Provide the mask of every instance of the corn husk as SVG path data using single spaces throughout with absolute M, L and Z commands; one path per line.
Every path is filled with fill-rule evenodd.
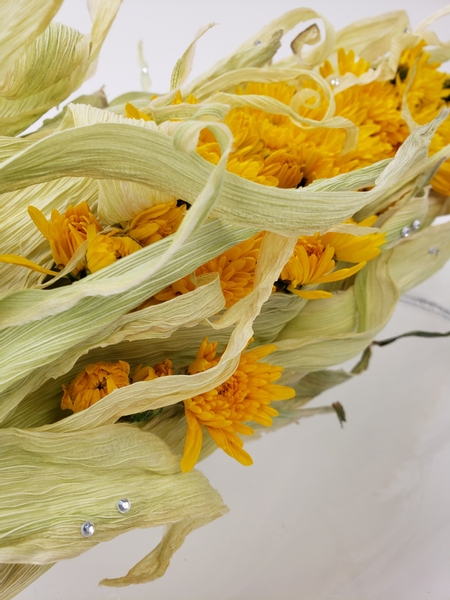
M 14 264 L 1 265 L 0 316 L 0 489 L 9 511 L 1 521 L 0 574 L 5 598 L 11 598 L 60 559 L 73 557 L 132 528 L 167 525 L 162 543 L 124 576 L 101 583 L 118 586 L 154 580 L 164 574 L 172 555 L 189 532 L 226 512 L 220 496 L 199 471 L 181 474 L 179 464 L 187 426 L 180 402 L 220 385 L 235 372 L 240 356 L 252 338 L 257 346 L 274 342 L 277 348 L 269 362 L 285 367 L 284 382 L 296 389 L 296 398 L 282 402 L 276 428 L 313 413 L 300 410 L 314 396 L 361 373 L 368 365 L 368 347 L 390 319 L 400 295 L 436 272 L 450 256 L 450 224 L 428 227 L 445 205 L 429 192 L 428 184 L 440 165 L 450 157 L 450 145 L 430 157 L 427 152 L 434 134 L 447 115 L 444 111 L 428 124 L 411 126 L 411 133 L 394 158 L 296 190 L 262 186 L 227 172 L 226 164 L 234 143 L 231 132 L 222 121 L 231 110 L 244 106 L 287 117 L 300 128 L 345 129 L 344 153 L 355 147 L 358 131 L 352 122 L 334 114 L 334 97 L 328 81 L 312 70 L 342 46 L 377 64 L 369 76 L 343 78 L 343 88 L 394 77 L 402 49 L 413 47 L 422 36 L 435 46 L 435 56 L 450 56 L 449 47 L 422 26 L 415 32 L 404 33 L 410 27 L 406 13 L 393 13 L 354 24 L 337 33 L 325 18 L 308 8 L 291 11 L 256 34 L 233 54 L 187 85 L 196 40 L 211 26 L 201 30 L 173 69 L 170 92 L 154 99 L 148 92 L 125 95 L 109 105 L 101 94 L 81 98 L 28 137 L 14 137 L 67 97 L 91 74 L 103 42 L 120 3 L 97 0 L 90 5 L 93 22 L 90 37 L 50 21 L 62 2 L 33 2 L 16 13 L 5 12 L 10 34 L 0 45 L 0 206 L 0 254 L 18 254 L 49 269 L 52 264 L 50 249 L 25 212 L 30 204 L 47 214 L 84 200 L 106 225 L 115 225 L 152 206 L 182 198 L 192 204 L 178 232 L 68 286 L 49 288 L 41 275 Z M 338 290 L 332 298 L 309 302 L 297 297 L 272 293 L 272 285 L 289 259 L 299 236 L 332 231 L 362 235 L 381 230 L 387 234 L 383 252 L 356 275 L 353 286 Z M 125 360 L 132 365 L 151 364 L 169 355 L 179 373 L 186 369 L 206 335 L 225 350 L 217 366 L 196 375 L 172 375 L 118 389 L 84 411 L 68 416 L 60 410 L 61 388 L 89 363 Z M 197 277 L 191 293 L 135 311 L 146 300 L 216 256 L 264 229 L 267 233 L 261 246 L 253 292 L 225 311 L 225 300 L 217 273 Z M 272 98 L 232 93 L 239 81 L 296 82 L 312 79 L 330 103 L 322 121 L 301 118 L 297 111 Z M 282 37 L 299 22 L 323 19 L 325 35 L 320 41 L 317 28 L 295 39 L 292 58 L 272 63 Z M 206 162 L 195 152 L 201 130 L 207 128 L 215 135 L 222 153 L 217 166 Z M 142 426 L 116 422 L 123 417 L 161 408 L 165 410 Z M 354 215 L 358 220 L 382 212 L 374 230 L 343 223 Z M 125 103 L 131 101 L 154 121 L 123 117 Z M 350 373 L 329 368 L 362 354 L 362 362 Z M 115 504 L 120 497 L 130 498 L 134 510 L 125 516 L 118 513 Z M 95 521 L 96 535 L 84 540 L 79 529 L 85 520 Z M 405 240 L 400 231 L 416 218 L 424 227 Z M 182 97 L 194 93 L 200 104 L 171 104 L 181 89 Z M 211 438 L 204 443 L 201 459 L 214 450 Z M 439 247 L 439 254 L 428 253 L 430 245 Z

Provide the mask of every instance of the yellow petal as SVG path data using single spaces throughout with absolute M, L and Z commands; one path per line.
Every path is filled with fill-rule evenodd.
M 269 393 L 271 397 L 271 401 L 282 400 L 293 398 L 296 394 L 294 389 L 290 387 L 282 385 L 273 384 L 267 384 L 263 389 Z
M 237 422 L 236 421 L 233 425 L 233 429 L 238 433 L 239 433 L 243 435 L 252 435 L 254 434 L 254 430 L 250 427 L 244 424 Z
M 136 119 L 142 119 L 145 121 L 149 121 L 153 120 L 147 115 L 138 110 L 135 106 L 128 102 L 125 106 L 125 111 L 126 117 Z
M 350 268 L 346 268 L 335 271 L 334 272 L 319 278 L 315 279 L 312 283 L 317 284 L 338 281 L 349 277 L 356 273 L 363 268 L 366 264 L 366 262 L 362 262 Z
M 0 255 L 0 262 L 8 263 L 26 267 L 32 270 L 36 271 L 50 275 L 58 275 L 58 272 L 48 269 L 44 268 L 37 264 L 21 256 L 9 254 Z
M 329 292 L 322 290 L 298 290 L 291 286 L 289 286 L 288 289 L 290 292 L 298 296 L 307 300 L 319 299 L 326 298 L 331 298 L 333 295 Z
M 185 473 L 193 469 L 198 459 L 202 445 L 202 427 L 195 418 L 197 425 L 195 428 L 187 427 L 186 436 L 182 460 L 181 461 L 181 469 L 183 473 Z M 186 411 L 186 416 L 188 416 L 189 411 Z M 193 423 L 192 418 L 189 423 Z
M 42 234 L 48 240 L 50 240 L 50 226 L 47 220 L 44 216 L 42 212 L 38 209 L 32 206 L 28 206 L 28 212 L 31 218 L 36 226 Z

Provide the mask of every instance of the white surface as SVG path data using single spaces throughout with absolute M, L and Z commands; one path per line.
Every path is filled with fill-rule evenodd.
M 99 599 L 138 600 L 153 598 L 160 600 L 273 600 L 448 600 L 450 596 L 450 488 L 448 474 L 450 467 L 450 339 L 406 339 L 384 348 L 376 348 L 369 371 L 316 399 L 314 406 L 340 401 L 347 411 L 348 423 L 341 429 L 334 414 L 311 418 L 247 444 L 255 465 L 245 469 L 219 450 L 199 467 L 219 491 L 232 512 L 204 528 L 193 533 L 174 557 L 164 578 L 147 585 L 116 589 L 96 587 L 100 578 L 121 576 L 160 541 L 161 529 L 131 532 L 70 561 L 62 561 L 18 596 L 18 600 L 95 600 Z M 108 97 L 139 87 L 139 70 L 136 64 L 136 41 L 143 39 L 155 91 L 166 90 L 171 69 L 201 24 L 212 21 L 222 23 L 199 42 L 194 73 L 202 71 L 275 16 L 300 4 L 286 0 L 265 2 L 250 0 L 220 2 L 185 0 L 158 2 L 125 0 L 101 57 L 97 75 L 80 90 L 85 94 L 105 84 Z M 446 3 L 440 1 L 416 2 L 379 0 L 375 2 L 316 0 L 311 4 L 340 28 L 355 19 L 407 6 L 413 25 Z M 412 329 L 449 330 L 449 320 L 402 303 L 381 338 Z M 450 308 L 449 266 L 413 292 L 415 296 L 427 297 Z M 87 14 L 80 0 L 70 0 L 61 11 L 61 20 L 88 31 Z M 446 21 L 436 27 L 445 39 Z
M 378 0 L 374 2 L 363 2 L 359 0 L 315 0 L 300 2 L 296 0 L 228 0 L 220 2 L 216 0 L 123 0 L 118 16 L 112 27 L 101 52 L 97 73 L 75 95 L 82 93 L 91 93 L 103 86 L 109 100 L 125 92 L 140 89 L 140 70 L 137 63 L 137 43 L 142 40 L 152 82 L 152 91 L 164 92 L 169 90 L 170 76 L 175 64 L 192 41 L 201 25 L 213 22 L 217 24 L 199 40 L 192 73 L 192 77 L 199 75 L 217 61 L 232 52 L 249 37 L 275 18 L 292 9 L 307 6 L 326 16 L 337 30 L 356 20 L 395 10 L 407 9 L 413 27 L 418 25 L 423 19 L 447 4 L 446 0 Z M 90 30 L 90 23 L 87 9 L 83 0 L 65 0 L 56 19 L 86 33 Z M 433 27 L 445 41 L 449 36 L 449 17 L 437 22 Z M 303 29 L 305 25 L 301 25 L 287 35 L 280 56 L 290 54 L 289 45 L 297 32 Z

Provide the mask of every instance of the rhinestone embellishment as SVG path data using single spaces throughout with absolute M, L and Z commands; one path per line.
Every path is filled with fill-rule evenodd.
M 122 499 L 118 501 L 117 506 L 118 511 L 123 514 L 128 512 L 130 510 L 131 506 L 131 502 L 127 499 Z
M 428 253 L 434 255 L 438 256 L 440 253 L 440 249 L 433 246 L 429 248 Z
M 332 86 L 336 87 L 339 86 L 340 82 L 341 81 L 337 78 L 332 78 L 330 82 Z
M 411 228 L 408 226 L 406 226 L 402 228 L 401 233 L 401 237 L 403 238 L 408 238 L 411 232 Z
M 95 527 L 93 522 L 89 521 L 86 521 L 81 527 L 81 533 L 83 537 L 89 537 L 93 535 L 95 531 Z
M 421 225 L 421 221 L 417 219 L 416 219 L 412 222 L 411 227 L 414 231 L 415 231 L 419 229 Z

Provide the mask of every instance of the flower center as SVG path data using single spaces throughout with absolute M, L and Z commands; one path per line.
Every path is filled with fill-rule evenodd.
M 316 256 L 319 261 L 322 256 L 324 248 L 320 241 L 315 239 L 311 241 L 306 238 L 299 238 L 297 245 L 299 246 L 301 245 L 305 250 L 308 256 L 312 256 L 312 255 Z
M 95 389 L 102 390 L 107 386 L 107 383 L 106 378 L 104 378 L 100 381 L 99 381 L 95 387 Z
M 231 406 L 235 406 L 241 404 L 245 399 L 247 395 L 248 390 L 246 384 L 247 377 L 244 374 L 244 380 L 239 379 L 235 376 L 233 376 L 228 380 L 221 385 L 218 390 L 218 394 Z

